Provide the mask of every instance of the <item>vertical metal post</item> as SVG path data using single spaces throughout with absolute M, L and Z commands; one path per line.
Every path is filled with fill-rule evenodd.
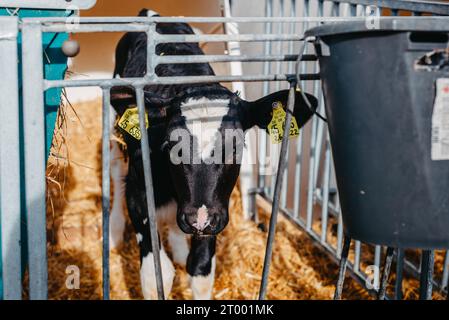
M 102 115 L 102 221 L 103 241 L 102 264 L 103 294 L 103 300 L 110 300 L 110 282 L 109 249 L 109 229 L 110 207 L 110 107 L 110 88 L 103 88 Z
M 338 211 L 338 216 L 337 235 L 337 246 L 336 251 L 337 257 L 340 257 L 342 251 L 343 239 L 343 222 L 341 210 L 339 202 L 339 200 L 337 197 L 337 203 L 336 207 Z
M 246 220 L 247 219 L 255 218 L 257 215 L 255 211 L 255 202 L 251 201 L 255 198 L 255 194 L 249 196 L 248 191 L 255 188 L 253 158 L 254 153 L 256 150 L 256 139 L 253 139 L 257 136 L 247 132 L 246 136 L 249 136 L 244 147 L 242 161 L 240 172 L 240 189 L 241 193 L 243 214 Z M 240 42 L 230 41 L 226 43 L 229 55 L 241 56 Z M 239 34 L 239 27 L 237 23 L 233 22 L 234 23 L 223 23 L 224 29 L 226 35 L 234 35 Z M 243 66 L 242 62 L 231 62 L 229 65 L 231 75 L 240 76 L 243 74 Z M 245 86 L 243 82 L 232 82 L 232 90 L 235 92 L 239 92 L 242 99 L 245 99 Z M 222 3 L 224 17 L 232 17 L 232 8 L 230 0 L 223 0 Z M 257 128 L 252 128 L 249 132 L 257 133 Z
M 279 9 L 278 16 L 283 16 L 285 7 L 284 4 L 284 0 L 278 0 L 279 5 Z M 272 155 L 272 159 L 279 159 L 278 151 L 280 151 L 277 145 L 272 145 L 271 151 L 277 151 Z M 273 174 L 271 177 L 271 185 L 270 189 L 273 196 L 276 182 L 275 177 Z M 275 65 L 275 73 L 280 75 L 282 63 L 279 60 Z M 284 42 L 280 41 L 277 44 L 277 54 L 282 54 Z M 283 172 L 284 176 L 282 180 L 283 180 L 283 184 L 281 188 L 281 200 L 283 199 L 283 193 L 286 192 L 285 183 L 285 172 Z M 284 23 L 278 23 L 278 34 L 284 34 Z M 275 92 L 280 90 L 280 83 L 279 81 L 274 84 L 275 88 Z M 282 200 L 281 202 L 281 207 L 283 207 Z M 288 158 L 288 149 L 286 157 Z
M 28 236 L 29 258 L 29 295 L 31 300 L 47 300 L 47 276 L 46 206 L 45 155 L 45 122 L 44 105 L 42 36 L 40 24 L 24 23 L 22 30 L 22 45 L 23 83 L 23 118 L 25 150 L 25 181 Z
M 420 300 L 431 300 L 432 298 L 433 281 L 434 261 L 434 252 L 431 250 L 423 250 L 422 254 L 421 263 L 420 286 Z
M 335 292 L 334 295 L 334 300 L 340 300 L 342 295 L 343 287 L 345 278 L 347 263 L 351 241 L 350 237 L 345 235 L 344 238 L 343 250 L 342 250 L 340 263 L 338 279 Z
M 321 222 L 322 226 L 321 235 L 321 242 L 324 243 L 328 240 L 326 238 L 327 236 L 327 229 L 329 202 L 329 194 L 330 174 L 331 160 L 330 162 L 331 155 L 329 137 L 328 133 L 326 131 L 326 145 L 324 169 L 323 177 L 322 200 L 322 205 Z
M 261 300 L 265 299 L 270 265 L 271 263 L 272 253 L 276 228 L 278 211 L 279 211 L 280 193 L 285 169 L 287 165 L 287 159 L 286 155 L 288 150 L 289 136 L 288 132 L 290 127 L 295 103 L 295 88 L 296 84 L 292 82 L 290 85 L 288 100 L 287 113 L 284 128 L 284 135 L 282 140 L 279 163 L 276 178 L 270 222 L 263 269 L 262 278 L 259 295 L 259 299 Z
M 266 158 L 267 146 L 267 138 L 266 133 L 262 130 L 258 130 L 259 163 L 258 176 L 258 188 L 264 188 L 266 176 L 265 175 Z M 273 0 L 266 0 L 265 7 L 265 17 L 272 17 L 273 13 Z M 271 41 L 266 41 L 264 45 L 264 54 L 267 55 L 271 53 L 272 43 Z M 264 61 L 263 74 L 270 74 L 271 63 L 267 61 L 265 63 Z M 264 96 L 268 94 L 270 87 L 270 83 L 266 80 L 263 84 L 263 94 Z M 272 23 L 268 21 L 265 25 L 265 34 L 272 34 Z
M 2 254 L 0 258 L 2 262 L 3 284 L 3 296 L 5 300 L 20 300 L 22 292 L 21 265 L 21 211 L 20 190 L 19 119 L 19 102 L 17 48 L 18 22 L 17 17 L 5 17 L 0 19 L 0 112 L 2 119 L 0 127 L 0 215 Z
M 157 33 L 156 30 L 156 23 L 149 23 L 148 27 L 147 36 L 147 71 L 145 77 L 149 79 L 153 79 L 156 77 L 155 70 L 156 65 L 154 59 L 155 54 L 156 56 L 156 46 L 157 44 L 155 40 L 155 37 Z
M 153 181 L 151 167 L 151 162 L 148 132 L 146 128 L 145 117 L 145 113 L 144 94 L 143 87 L 136 87 L 136 97 L 139 115 L 139 123 L 141 134 L 142 159 L 144 172 L 148 215 L 153 257 L 154 261 L 155 274 L 158 297 L 159 301 L 165 299 L 162 275 L 160 255 L 160 247 L 155 208 Z M 156 23 L 150 23 L 148 27 L 147 36 L 147 71 L 146 78 L 153 79 L 157 77 L 155 72 L 156 64 L 153 57 L 156 55 L 156 46 L 157 44 L 155 40 L 156 34 Z
M 142 87 L 136 87 L 136 97 L 139 114 L 139 123 L 141 135 L 142 160 L 143 164 L 146 194 L 148 214 L 150 232 L 154 262 L 155 273 L 158 297 L 159 300 L 164 300 L 164 292 L 161 267 L 160 252 L 160 247 L 155 210 L 154 196 L 153 181 L 151 169 L 151 165 L 149 141 L 148 133 L 146 128 L 145 119 L 144 93 Z
M 394 297 L 395 295 L 395 300 L 402 300 L 403 296 L 402 289 L 403 271 L 404 263 L 404 249 L 400 248 L 397 249 L 396 262 L 396 271 L 395 288 L 395 292 Z
M 354 270 L 355 272 L 359 272 L 360 271 L 360 267 L 361 249 L 361 242 L 357 240 L 355 241 L 354 250 Z
M 315 170 L 315 160 L 314 162 L 316 143 L 316 125 L 317 121 L 316 117 L 313 117 L 311 123 L 310 151 L 309 162 L 308 186 L 307 195 L 307 201 L 306 224 L 306 230 L 310 232 L 312 227 L 313 211 L 313 204 L 315 188 L 314 184 Z M 305 8 L 305 12 L 304 14 L 307 18 L 310 14 L 310 1 L 308 0 L 304 2 Z M 314 72 L 316 69 L 316 62 L 314 65 Z M 316 88 L 316 82 L 313 87 Z
M 375 247 L 374 258 L 374 265 L 378 268 L 380 268 L 381 253 L 382 247 L 380 245 L 376 245 Z
M 394 254 L 394 248 L 390 247 L 387 248 L 387 249 L 384 266 L 381 283 L 380 288 L 378 294 L 378 300 L 384 300 L 386 296 L 386 291 L 388 283 L 390 272 Z

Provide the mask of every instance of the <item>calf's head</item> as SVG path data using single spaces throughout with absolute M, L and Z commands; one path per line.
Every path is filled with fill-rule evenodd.
M 214 235 L 222 231 L 229 221 L 229 198 L 238 178 L 245 140 L 245 131 L 255 126 L 266 129 L 272 118 L 274 106 L 287 105 L 288 91 L 284 90 L 271 94 L 256 101 L 249 102 L 226 90 L 216 94 L 206 90 L 197 94 L 169 100 L 161 104 L 149 98 L 145 104 L 149 119 L 149 137 L 153 152 L 161 152 L 169 163 L 169 174 L 173 184 L 178 205 L 177 222 L 182 231 L 189 234 Z M 296 92 L 294 116 L 300 128 L 312 117 L 317 105 L 316 98 L 306 93 L 309 106 L 300 92 Z M 136 103 L 132 90 L 122 87 L 112 88 L 111 103 L 120 116 L 128 107 L 134 107 Z M 152 129 L 152 114 L 162 114 L 157 110 L 163 110 L 163 120 L 158 116 L 158 130 Z M 138 141 L 128 137 L 126 140 L 138 145 Z

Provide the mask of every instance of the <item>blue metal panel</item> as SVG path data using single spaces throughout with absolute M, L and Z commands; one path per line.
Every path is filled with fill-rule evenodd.
M 47 33 L 43 35 L 43 48 L 45 52 L 44 63 L 44 74 L 47 79 L 63 79 L 67 66 L 67 59 L 60 49 L 64 41 L 68 38 L 68 34 Z M 48 156 L 50 150 L 57 113 L 60 103 L 61 89 L 50 89 L 45 94 L 45 110 L 46 132 L 46 151 Z M 33 17 L 58 17 L 71 15 L 72 11 L 54 10 L 41 10 L 21 9 L 17 12 L 18 18 Z M 22 261 L 26 261 L 27 254 L 26 242 L 26 224 L 22 222 Z M 21 56 L 21 37 L 19 34 L 19 52 L 18 56 L 19 62 L 19 89 L 21 93 L 22 81 L 20 58 Z M 21 180 L 22 191 L 21 196 L 22 208 L 26 208 L 25 207 L 24 177 L 22 175 Z M 4 8 L 0 8 L 0 16 L 5 16 L 10 15 L 13 9 L 7 10 Z M 3 297 L 3 287 L 2 274 L 0 271 L 0 301 Z M 22 221 L 25 221 L 26 212 L 22 209 Z M 23 144 L 21 142 L 22 150 L 19 151 L 23 160 Z M 22 98 L 20 95 L 20 108 L 22 111 Z M 21 133 L 21 141 L 23 142 L 23 127 Z M 2 262 L 0 258 L 0 270 L 2 270 Z M 21 172 L 23 172 L 23 162 L 21 165 Z M 25 265 L 21 267 L 24 269 Z

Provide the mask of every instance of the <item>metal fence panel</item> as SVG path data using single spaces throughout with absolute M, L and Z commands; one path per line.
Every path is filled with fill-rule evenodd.
M 3 282 L 3 299 L 21 299 L 21 231 L 20 217 L 21 213 L 20 190 L 20 177 L 19 106 L 17 50 L 18 21 L 16 17 L 0 18 L 0 76 L 0 112 L 2 119 L 0 127 L 0 217 L 2 253 L 1 267 Z
M 24 24 L 22 30 L 23 43 L 22 47 L 23 79 L 23 116 L 25 152 L 25 181 L 26 203 L 28 235 L 29 259 L 29 293 L 30 299 L 37 300 L 47 299 L 47 266 L 46 213 L 45 150 L 45 123 L 44 106 L 42 34 L 40 24 Z
M 107 127 L 109 107 L 109 88 L 120 85 L 131 85 L 136 89 L 137 101 L 141 123 L 144 171 L 156 274 L 159 297 L 163 299 L 163 290 L 158 245 L 149 156 L 148 139 L 144 125 L 143 87 L 152 84 L 166 84 L 228 81 L 285 81 L 296 77 L 291 62 L 295 60 L 293 42 L 301 42 L 304 30 L 318 23 L 362 19 L 346 16 L 365 15 L 366 1 L 342 1 L 304 0 L 299 3 L 291 0 L 290 6 L 303 10 L 303 17 L 274 18 L 273 11 L 284 16 L 286 8 L 284 1 L 279 9 L 273 0 L 267 0 L 266 14 L 270 17 L 230 18 L 181 17 L 131 18 L 112 17 L 80 19 L 79 29 L 69 29 L 62 18 L 24 19 L 22 27 L 23 37 L 24 102 L 26 203 L 28 222 L 28 242 L 31 249 L 29 255 L 30 299 L 47 299 L 47 283 L 45 177 L 44 94 L 49 88 L 80 86 L 100 86 L 103 90 L 103 209 L 103 279 L 104 299 L 109 297 L 108 237 L 109 201 L 109 131 Z M 315 117 L 296 144 L 290 155 L 297 160 L 293 173 L 287 172 L 286 157 L 288 150 L 283 142 L 277 184 L 275 179 L 267 180 L 263 174 L 264 166 L 259 168 L 258 190 L 269 200 L 274 201 L 264 275 L 260 297 L 264 298 L 272 242 L 275 231 L 277 208 L 296 224 L 307 231 L 313 240 L 321 245 L 334 261 L 338 259 L 343 251 L 349 251 L 347 241 L 343 247 L 343 227 L 338 199 L 331 194 L 333 170 L 326 125 Z M 147 74 L 144 78 L 80 80 L 45 80 L 43 74 L 41 41 L 43 32 L 112 32 L 123 31 L 148 32 Z M 160 57 L 155 54 L 156 43 L 167 42 L 195 42 L 199 41 L 220 42 L 238 41 L 265 42 L 265 57 L 256 57 L 243 54 L 239 56 L 169 57 Z M 155 65 L 166 61 L 170 63 L 258 61 L 264 62 L 263 74 L 237 76 L 159 77 L 155 75 Z M 156 35 L 154 26 L 158 22 L 265 23 L 265 34 L 201 35 Z M 308 52 L 301 61 L 301 80 L 319 80 L 317 61 L 312 52 Z M 359 283 L 364 283 L 366 276 L 362 269 L 362 247 L 360 242 L 356 242 L 354 263 L 348 262 L 350 273 Z M 376 1 L 379 5 L 399 10 L 421 11 L 422 6 L 414 1 L 385 1 Z M 301 81 L 302 85 L 319 97 L 319 112 L 324 113 L 324 103 L 319 81 L 305 83 Z M 294 178 L 296 197 L 290 202 L 286 193 L 288 182 L 280 183 L 284 175 Z M 422 11 L 445 15 L 449 7 L 430 3 Z M 373 264 L 379 267 L 383 249 L 377 245 L 373 250 Z M 303 179 L 307 179 L 306 205 L 302 206 L 299 193 Z M 259 140 L 261 153 L 265 157 L 267 140 L 263 133 Z M 288 55 L 283 54 L 282 45 L 275 47 L 273 43 L 283 41 L 289 43 Z M 404 259 L 405 269 L 419 273 L 418 268 Z M 448 277 L 446 253 L 445 268 L 441 282 L 443 287 Z M 337 225 L 336 235 L 330 234 L 328 226 L 331 222 Z M 280 62 L 290 63 L 289 74 L 284 73 Z M 0 50 L 7 50 L 4 41 L 0 37 Z M 428 267 L 426 277 L 423 282 L 432 282 Z M 263 87 L 266 95 L 270 89 L 270 85 L 266 82 Z M 297 31 L 293 24 L 303 24 L 301 32 Z M 424 257 L 427 262 L 432 261 L 433 254 Z M 289 31 L 279 25 L 290 23 Z M 1 175 L 0 187 L 5 187 L 5 181 Z M 278 24 L 277 34 L 273 32 L 273 24 Z M 2 157 L 1 170 L 5 169 Z M 308 169 L 308 175 L 300 173 Z M 2 217 L 4 203 L 2 194 Z M 18 278 L 10 278 L 16 283 Z M 336 17 L 322 19 L 331 15 Z M 3 158 L 4 150 L 0 149 Z M 305 209 L 305 217 L 301 214 Z

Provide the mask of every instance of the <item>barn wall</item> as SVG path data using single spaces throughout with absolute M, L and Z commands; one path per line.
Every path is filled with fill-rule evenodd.
M 221 16 L 219 1 L 201 0 L 188 1 L 170 0 L 134 0 L 130 1 L 116 0 L 98 0 L 96 5 L 90 10 L 81 12 L 81 16 L 136 16 L 141 9 L 146 8 L 156 11 L 165 16 Z M 93 33 L 89 34 L 78 34 L 73 37 L 80 42 L 82 50 L 77 58 L 73 59 L 73 69 L 80 73 L 107 72 L 111 73 L 113 69 L 113 57 L 116 44 L 122 34 L 120 33 Z M 205 33 L 212 27 L 209 23 L 199 26 Z

